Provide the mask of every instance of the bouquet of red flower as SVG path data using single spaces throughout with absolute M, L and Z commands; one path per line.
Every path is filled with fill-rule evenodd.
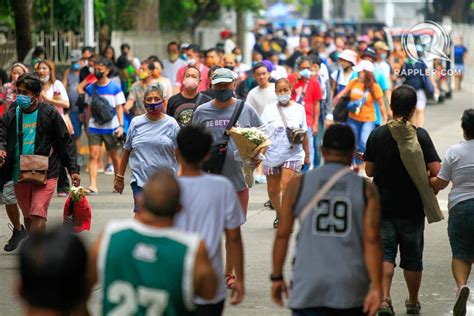
M 82 187 L 72 187 L 69 194 L 64 207 L 63 220 L 64 224 L 70 225 L 75 233 L 81 232 L 85 230 L 90 230 L 91 218 L 91 208 L 86 198 Z

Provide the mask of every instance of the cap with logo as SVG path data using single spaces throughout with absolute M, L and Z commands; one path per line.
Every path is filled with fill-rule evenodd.
M 377 54 L 373 47 L 367 47 L 362 54 L 362 57 L 366 56 L 375 59 L 377 58 Z
M 223 83 L 228 83 L 233 82 L 235 81 L 235 77 L 234 72 L 228 69 L 224 68 L 219 68 L 214 71 L 214 72 L 211 78 L 211 82 L 214 86 L 214 84 Z

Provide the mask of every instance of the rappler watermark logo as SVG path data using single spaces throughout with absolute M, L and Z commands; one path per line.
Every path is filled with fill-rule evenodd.
M 445 29 L 437 23 L 432 21 L 426 21 L 417 24 L 408 30 L 404 31 L 401 38 L 401 44 L 407 56 L 416 61 L 432 61 L 435 59 L 440 59 L 446 61 L 450 61 L 449 54 L 451 47 L 451 41 L 450 37 Z

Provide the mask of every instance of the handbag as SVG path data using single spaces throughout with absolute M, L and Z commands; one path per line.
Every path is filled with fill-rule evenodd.
M 243 100 L 237 100 L 237 103 L 231 118 L 228 123 L 225 129 L 224 134 L 221 139 L 214 142 L 211 147 L 210 152 L 210 158 L 204 163 L 203 167 L 203 171 L 208 172 L 206 173 L 220 174 L 222 170 L 225 160 L 227 152 L 228 146 L 229 137 L 228 131 L 234 126 L 238 119 L 242 111 L 244 104 Z
M 336 123 L 344 123 L 347 121 L 348 117 L 348 105 L 350 102 L 350 97 L 348 96 L 343 96 L 345 97 L 341 97 L 336 105 L 333 110 L 333 118 Z
M 299 128 L 289 128 L 288 125 L 286 117 L 283 112 L 280 105 L 278 103 L 277 105 L 278 111 L 281 118 L 283 122 L 286 132 L 287 137 L 291 144 L 302 144 L 307 135 L 307 131 L 305 129 Z
M 52 153 L 52 147 L 49 156 L 37 155 L 22 155 L 23 143 L 23 113 L 20 109 L 19 113 L 18 124 L 18 135 L 20 159 L 19 164 L 19 176 L 18 183 L 29 183 L 40 186 L 46 185 L 47 181 L 47 173 L 49 166 L 49 158 Z

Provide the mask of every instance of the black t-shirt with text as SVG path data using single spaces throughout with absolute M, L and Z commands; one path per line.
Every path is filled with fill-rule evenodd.
M 424 217 L 423 205 L 415 185 L 404 166 L 401 159 L 397 143 L 391 134 L 387 125 L 383 125 L 373 130 L 368 139 L 366 145 L 365 160 L 375 164 L 374 182 L 377 186 L 380 194 L 382 218 L 392 218 L 419 219 Z M 417 128 L 417 136 L 424 155 L 424 159 L 426 164 L 433 162 L 441 161 L 431 139 L 426 130 L 422 128 Z
M 183 93 L 178 93 L 170 98 L 168 101 L 167 110 L 167 115 L 174 117 L 180 126 L 184 126 L 188 125 L 191 120 L 193 114 L 196 106 L 197 99 L 199 94 L 192 99 L 186 98 L 181 94 Z M 199 101 L 199 105 L 203 104 L 212 100 L 206 95 L 201 92 L 201 97 Z

